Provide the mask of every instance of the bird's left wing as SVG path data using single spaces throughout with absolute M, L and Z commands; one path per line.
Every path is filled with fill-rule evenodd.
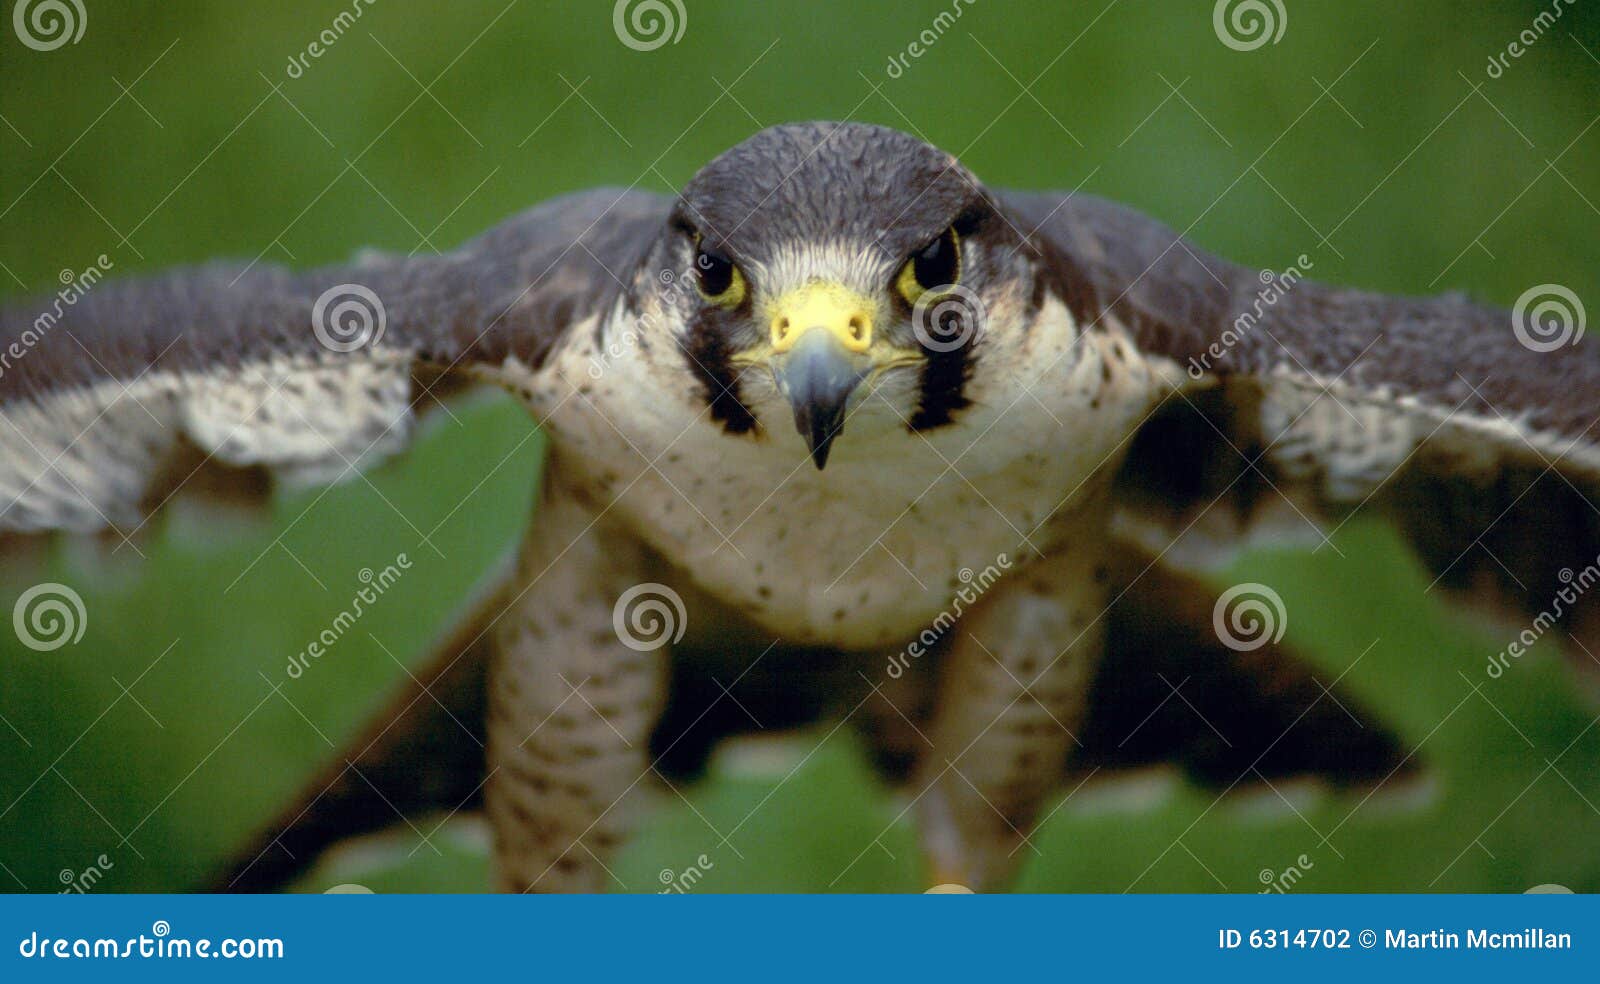
M 93 530 L 130 527 L 207 462 L 322 480 L 340 477 L 406 444 L 420 398 L 438 378 L 516 362 L 537 370 L 572 327 L 605 309 L 665 220 L 669 199 L 639 192 L 604 189 L 556 199 L 509 220 L 449 254 L 408 257 L 372 255 L 351 264 L 298 273 L 264 265 L 215 264 L 149 277 L 99 283 L 103 270 L 76 276 L 53 296 L 10 302 L 0 309 L 0 531 Z
M 1080 324 L 1121 328 L 1148 357 L 1171 360 L 1193 384 L 1174 395 L 1136 438 L 1124 478 L 1124 501 L 1165 531 L 1227 527 L 1242 533 L 1264 511 L 1332 521 L 1366 504 L 1387 509 L 1443 583 L 1456 588 L 1491 588 L 1537 613 L 1572 576 L 1594 572 L 1600 547 L 1600 341 L 1583 338 L 1582 302 L 1564 286 L 1543 285 L 1506 312 L 1458 297 L 1406 298 L 1328 286 L 1304 278 L 1309 259 L 1278 272 L 1249 270 L 1208 255 L 1153 219 L 1089 196 L 1014 194 L 1005 199 L 1017 222 L 1058 266 Z

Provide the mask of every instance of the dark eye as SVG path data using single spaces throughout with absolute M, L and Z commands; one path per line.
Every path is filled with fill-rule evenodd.
M 912 262 L 916 282 L 926 290 L 955 283 L 959 268 L 959 250 L 954 229 L 948 229 L 915 255 Z
M 730 259 L 719 250 L 702 246 L 697 252 L 695 263 L 700 290 L 709 298 L 718 299 L 728 292 L 733 286 L 736 274 L 736 268 Z
M 896 279 L 896 287 L 907 301 L 914 304 L 923 293 L 956 283 L 960 273 L 960 244 L 956 231 L 952 228 L 945 231 L 911 256 Z

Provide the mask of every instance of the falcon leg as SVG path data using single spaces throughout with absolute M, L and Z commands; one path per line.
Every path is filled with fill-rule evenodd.
M 1032 848 L 1024 842 L 1044 799 L 1057 787 L 1085 710 L 1087 692 L 1104 642 L 1100 618 L 1105 597 L 1098 539 L 1067 539 L 1069 552 L 1042 558 L 998 583 L 956 626 L 949 641 L 930 737 L 933 745 L 918 769 L 918 818 L 935 885 L 952 881 L 976 890 L 1000 888 Z
M 649 771 L 648 740 L 665 703 L 667 649 L 663 646 L 643 651 L 625 644 L 613 626 L 613 609 L 625 592 L 647 581 L 647 559 L 638 544 L 593 522 L 591 511 L 549 485 L 523 550 L 512 604 L 495 624 L 489 680 L 489 731 L 486 806 L 493 830 L 496 888 L 509 891 L 596 892 L 606 889 L 610 857 L 622 839 Z

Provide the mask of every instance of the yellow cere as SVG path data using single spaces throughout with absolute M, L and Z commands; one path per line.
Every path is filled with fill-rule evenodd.
M 770 306 L 771 343 L 774 351 L 783 352 L 791 348 L 803 333 L 816 329 L 826 330 L 849 352 L 865 352 L 871 347 L 874 316 L 878 306 L 875 301 L 836 282 L 817 282 L 794 289 L 777 298 Z

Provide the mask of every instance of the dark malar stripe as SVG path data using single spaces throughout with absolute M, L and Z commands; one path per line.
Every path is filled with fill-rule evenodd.
M 738 378 L 730 362 L 731 351 L 722 332 L 693 325 L 682 347 L 690 371 L 701 385 L 713 419 L 722 424 L 726 432 L 732 434 L 759 433 L 759 423 L 740 398 Z
M 932 429 L 952 423 L 954 414 L 970 405 L 971 401 L 965 395 L 966 384 L 971 374 L 970 345 L 964 345 L 954 350 L 946 352 L 928 352 L 922 375 L 920 397 L 917 409 L 910 422 L 909 429 L 914 432 Z

